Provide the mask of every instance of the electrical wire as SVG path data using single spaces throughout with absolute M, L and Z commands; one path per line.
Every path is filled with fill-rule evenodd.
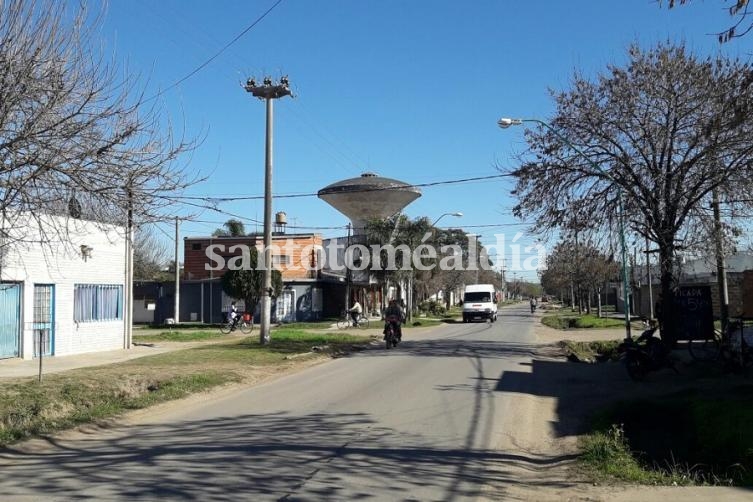
M 215 59 L 252 29 L 279 5 L 284 0 L 277 0 L 271 7 L 260 16 L 217 52 L 209 58 L 186 75 L 153 96 L 145 100 L 144 102 L 148 102 L 153 100 L 184 82 L 203 69 L 211 63 Z
M 413 184 L 408 184 L 397 186 L 388 186 L 358 189 L 343 191 L 349 193 L 360 193 L 399 190 L 410 188 L 421 188 L 444 185 L 448 185 L 496 179 L 512 176 L 512 174 L 505 174 L 450 180 Z M 214 203 L 219 203 L 249 200 L 263 200 L 265 195 L 256 195 L 252 196 L 222 197 L 180 196 L 163 196 L 161 197 L 178 201 L 193 200 Z M 284 194 L 272 195 L 276 199 L 283 199 L 313 197 L 318 197 L 318 192 L 312 193 L 302 193 Z

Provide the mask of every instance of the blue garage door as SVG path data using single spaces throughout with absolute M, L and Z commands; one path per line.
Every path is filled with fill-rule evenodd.
M 20 335 L 20 312 L 21 288 L 19 284 L 5 283 L 0 283 L 0 358 L 19 357 Z

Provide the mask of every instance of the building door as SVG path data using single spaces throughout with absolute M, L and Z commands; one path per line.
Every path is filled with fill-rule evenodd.
M 277 322 L 281 322 L 288 323 L 296 321 L 296 312 L 295 308 L 296 302 L 296 297 L 295 290 L 291 289 L 285 289 L 280 293 L 282 294 L 276 298 L 276 316 Z
M 5 358 L 19 357 L 20 337 L 21 288 L 20 284 L 6 283 L 0 283 L 0 359 Z
M 34 288 L 33 327 L 34 339 L 34 357 L 38 357 L 40 353 L 40 342 L 42 356 L 49 356 L 54 355 L 54 285 L 40 285 L 36 284 Z

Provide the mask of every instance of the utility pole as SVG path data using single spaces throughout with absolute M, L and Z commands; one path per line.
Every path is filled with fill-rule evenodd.
M 175 220 L 175 284 L 174 307 L 174 321 L 176 325 L 180 322 L 180 275 L 179 258 L 179 219 L 176 215 Z
M 506 259 L 502 258 L 501 278 L 503 287 L 503 296 L 502 300 L 506 302 L 509 298 L 509 293 L 506 280 Z
M 272 281 L 272 257 L 271 253 L 272 233 L 272 164 L 273 142 L 273 100 L 292 95 L 287 77 L 281 77 L 279 84 L 273 84 L 271 78 L 265 77 L 262 85 L 257 85 L 254 79 L 248 79 L 244 89 L 255 97 L 266 101 L 266 132 L 265 165 L 264 223 L 263 287 L 261 303 L 260 344 L 270 343 Z
M 582 309 L 583 305 L 581 287 L 581 275 L 579 241 L 579 228 L 576 223 L 574 229 L 575 253 L 575 265 L 576 271 L 575 276 L 577 279 L 576 290 L 578 305 L 578 312 L 580 316 L 582 313 Z
M 351 279 L 351 270 L 346 261 L 346 268 L 345 272 L 346 276 L 345 308 L 346 312 L 350 307 L 350 301 Z M 347 239 L 345 252 L 343 256 L 347 256 L 348 250 L 350 249 L 351 241 L 351 225 L 349 222 L 347 225 Z
M 123 314 L 124 320 L 124 348 L 130 349 L 132 344 L 132 329 L 133 299 L 133 239 L 134 235 L 133 226 L 133 204 L 132 181 L 130 178 L 126 187 L 127 207 L 126 236 L 126 250 L 125 261 L 126 263 L 124 296 L 125 298 L 125 306 Z
M 712 205 L 714 220 L 714 235 L 718 285 L 719 291 L 720 316 L 722 332 L 725 333 L 727 329 L 729 320 L 729 302 L 728 289 L 725 258 L 723 246 L 722 226 L 721 221 L 719 196 L 718 189 L 714 188 L 712 191 Z
M 653 296 L 652 283 L 651 266 L 650 255 L 649 242 L 648 235 L 645 236 L 646 259 L 647 279 L 648 283 L 649 305 L 650 319 L 654 319 L 654 313 Z

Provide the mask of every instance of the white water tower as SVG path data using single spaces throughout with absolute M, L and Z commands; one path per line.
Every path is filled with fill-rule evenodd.
M 350 219 L 356 236 L 362 234 L 367 221 L 374 219 L 387 219 L 398 213 L 409 204 L 422 195 L 420 190 L 413 186 L 398 180 L 381 177 L 371 172 L 367 172 L 358 177 L 344 180 L 329 185 L 318 192 L 318 196 Z

